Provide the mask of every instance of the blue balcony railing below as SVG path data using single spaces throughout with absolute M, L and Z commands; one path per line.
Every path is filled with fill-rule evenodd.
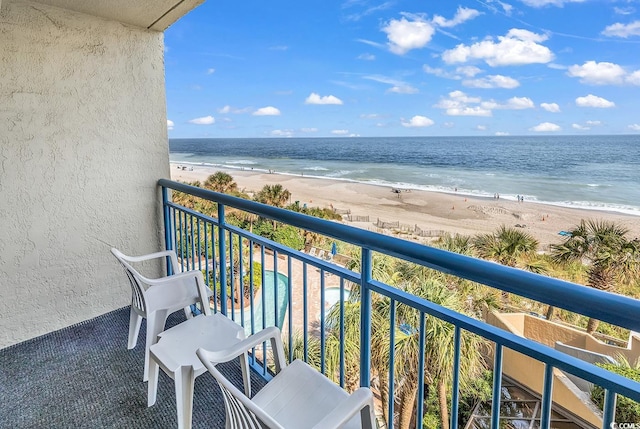
M 407 424 L 400 396 L 407 394 L 407 385 L 416 386 L 411 422 L 423 422 L 426 389 L 440 374 L 433 374 L 434 344 L 431 329 L 447 329 L 448 343 L 436 346 L 446 348 L 451 358 L 448 379 L 448 424 L 455 429 L 466 423 L 458 421 L 461 393 L 461 371 L 465 371 L 464 350 L 470 344 L 489 346 L 476 352 L 492 360 L 492 398 L 504 398 L 502 371 L 505 354 L 515 351 L 544 365 L 541 396 L 533 421 L 539 428 L 551 427 L 555 370 L 561 370 L 605 389 L 604 408 L 597 413 L 597 425 L 592 421 L 582 421 L 585 427 L 609 428 L 614 420 L 617 394 L 640 402 L 640 383 L 449 308 L 436 299 L 426 299 L 390 285 L 388 280 L 376 277 L 374 255 L 385 255 L 416 266 L 433 270 L 443 276 L 453 276 L 636 331 L 640 331 L 640 301 L 431 247 L 172 181 L 163 179 L 158 182 L 162 188 L 166 247 L 176 251 L 185 269 L 201 269 L 214 292 L 212 307 L 244 326 L 248 335 L 267 326 L 278 326 L 283 332 L 289 358 L 302 357 L 345 388 L 375 385 L 386 422 L 391 428 Z M 247 219 L 264 218 L 320 235 L 356 248 L 358 256 L 347 266 L 335 263 L 330 256 L 321 258 L 283 245 L 228 223 L 226 216 L 232 212 L 248 214 Z M 172 201 L 171 190 L 215 204 L 214 217 Z M 488 422 L 492 428 L 501 427 L 501 401 L 491 401 Z M 268 379 L 268 370 L 260 363 L 269 350 L 254 350 L 253 365 Z M 415 339 L 415 354 L 410 357 L 403 355 L 399 344 L 409 338 Z

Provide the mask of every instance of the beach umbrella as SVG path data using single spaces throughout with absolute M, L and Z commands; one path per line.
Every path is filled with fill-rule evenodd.
M 337 253 L 337 247 L 335 242 L 333 242 L 332 245 L 331 249 L 331 253 L 334 257 Z

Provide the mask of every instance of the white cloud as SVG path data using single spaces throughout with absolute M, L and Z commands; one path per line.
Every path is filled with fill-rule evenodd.
M 495 136 L 509 136 L 510 134 L 509 132 L 505 132 L 499 131 L 495 133 Z
M 384 115 L 374 113 L 372 114 L 360 114 L 360 116 L 359 117 L 363 119 L 379 119 L 384 117 Z
M 414 94 L 419 92 L 420 91 L 416 88 L 409 85 L 401 85 L 399 86 L 394 86 L 386 91 L 388 92 L 402 94 Z
M 513 9 L 513 6 L 507 3 L 506 3 L 499 1 L 498 3 L 500 4 L 503 9 L 505 14 L 508 16 L 510 16 Z
M 616 37 L 627 38 L 633 36 L 640 36 L 640 20 L 636 20 L 628 24 L 617 23 L 607 26 L 602 32 L 603 35 L 611 37 Z
M 429 43 L 435 31 L 434 27 L 428 22 L 421 17 L 415 15 L 406 14 L 399 20 L 393 19 L 388 22 L 381 30 L 387 34 L 388 42 L 388 46 L 391 52 L 395 54 L 402 55 L 411 50 L 422 48 Z
M 477 125 L 476 128 L 476 130 L 481 131 L 485 131 L 487 130 L 487 126 L 485 125 Z
M 477 105 L 482 102 L 480 97 L 470 97 L 461 91 L 453 91 L 448 94 L 448 98 L 441 98 L 439 102 L 434 107 L 442 109 L 445 109 L 445 113 L 450 116 L 480 116 L 487 117 L 492 115 L 491 109 Z M 476 104 L 475 106 L 470 106 L 470 104 Z
M 444 69 L 440 68 L 433 68 L 425 64 L 423 67 L 423 72 L 434 75 L 438 77 L 449 79 L 458 80 L 462 79 L 463 76 L 468 78 L 472 78 L 483 71 L 479 68 L 474 66 L 461 66 L 456 68 L 454 72 L 448 71 Z
M 527 97 L 512 97 L 505 103 L 499 103 L 493 100 L 485 101 L 481 102 L 480 106 L 486 109 L 492 110 L 495 109 L 516 110 L 520 110 L 532 108 L 536 107 L 531 99 Z
M 538 43 L 547 40 L 547 36 L 520 29 L 511 29 L 506 36 L 499 36 L 497 42 L 489 38 L 471 45 L 458 44 L 455 48 L 445 51 L 442 55 L 442 59 L 447 63 L 462 63 L 474 59 L 484 60 L 487 64 L 493 67 L 515 65 L 521 65 L 537 63 L 549 63 L 554 59 L 554 55 L 549 48 Z
M 335 129 L 337 130 L 332 130 L 331 133 L 335 135 L 347 135 L 349 134 L 349 130 L 341 129 Z
M 210 125 L 215 123 L 215 118 L 211 116 L 204 116 L 206 117 L 201 117 L 192 119 L 188 121 L 188 122 L 192 124 L 203 125 Z
M 447 71 L 441 68 L 433 68 L 425 64 L 424 66 L 423 64 L 423 70 L 424 72 L 438 77 L 450 79 L 460 79 L 457 75 Z
M 383 49 L 387 46 L 381 43 L 380 43 L 365 39 L 356 39 L 358 42 L 381 49 Z
M 357 58 L 358 59 L 366 61 L 372 61 L 376 59 L 375 55 L 368 53 L 362 53 L 364 54 L 360 54 Z
M 583 131 L 590 130 L 590 127 L 581 125 L 579 124 L 573 123 L 572 126 L 573 129 L 579 130 Z
M 455 125 L 455 123 L 451 122 L 445 122 L 441 125 L 445 128 L 453 128 Z
M 292 137 L 294 136 L 294 132 L 291 130 L 286 129 L 286 130 L 275 129 L 270 132 L 270 135 L 280 137 Z
M 385 10 L 391 7 L 394 3 L 390 1 L 386 1 L 380 4 L 370 6 L 361 0 L 349 0 L 342 4 L 342 9 L 349 8 L 353 6 L 363 6 L 366 8 L 364 10 L 347 15 L 345 19 L 349 21 L 358 21 L 364 17 L 365 17 L 379 11 Z
M 586 121 L 586 124 L 590 126 L 598 126 L 602 125 L 602 122 L 598 120 L 590 120 Z
M 549 112 L 556 113 L 560 112 L 560 108 L 558 104 L 556 103 L 541 103 L 540 106 L 545 110 Z
M 242 108 L 235 108 L 229 105 L 225 105 L 224 107 L 218 109 L 219 114 L 227 114 L 231 113 L 238 114 L 247 113 L 252 110 L 250 107 Z
M 509 30 L 506 37 L 514 38 L 514 39 L 531 42 L 539 43 L 547 40 L 548 36 L 544 34 L 538 34 L 527 30 L 514 28 Z
M 483 71 L 479 68 L 474 66 L 461 66 L 456 68 L 456 73 L 463 75 L 470 78 L 473 77 Z
M 458 107 L 450 108 L 446 110 L 446 114 L 452 116 L 478 116 L 485 117 L 492 116 L 491 110 L 483 108 L 479 106 L 474 106 L 472 107 L 466 106 L 462 107 Z
M 538 8 L 551 5 L 561 7 L 566 3 L 580 3 L 586 0 L 521 0 L 529 6 Z
M 517 110 L 527 109 L 536 107 L 531 99 L 527 97 L 513 97 L 508 100 L 506 104 L 503 108 Z
M 301 130 L 300 131 L 304 133 L 313 133 L 318 132 L 318 128 L 313 127 L 311 128 L 301 128 Z
M 402 122 L 402 126 L 407 127 L 428 127 L 433 125 L 434 121 L 433 120 L 429 118 L 424 116 L 416 115 L 411 118 L 408 122 L 403 120 Z
M 640 131 L 640 124 L 632 124 L 628 126 L 629 129 L 635 131 Z
M 281 114 L 280 110 L 275 107 L 271 106 L 267 106 L 258 109 L 252 113 L 252 115 L 257 116 L 278 116 Z
M 560 126 L 556 124 L 548 122 L 543 122 L 529 129 L 530 131 L 541 132 L 555 132 L 561 130 Z
M 207 74 L 210 74 L 208 75 L 215 73 L 216 69 L 215 71 L 215 68 L 210 68 L 208 69 L 207 70 Z
M 634 72 L 627 75 L 625 79 L 627 83 L 634 85 L 640 86 L 640 70 L 638 70 Z
M 458 90 L 449 93 L 450 98 L 464 103 L 478 103 L 482 100 L 481 99 L 480 97 L 471 97 L 467 96 L 464 92 Z
M 571 77 L 576 77 L 580 78 L 580 82 L 595 85 L 621 84 L 624 82 L 624 78 L 626 74 L 625 70 L 617 64 L 606 62 L 587 61 L 582 66 L 576 65 L 570 66 L 568 70 L 567 75 Z
M 447 98 L 442 97 L 438 103 L 433 106 L 434 107 L 446 110 L 446 114 L 452 116 L 492 116 L 492 110 L 496 109 L 513 110 L 518 110 L 534 108 L 535 106 L 534 102 L 528 97 L 513 97 L 504 102 L 499 102 L 492 99 L 484 101 L 479 97 L 471 97 L 461 91 L 454 91 L 449 93 Z
M 170 120 L 167 119 L 167 129 L 169 130 L 173 130 L 174 124 L 174 122 Z
M 499 88 L 512 89 L 517 87 L 521 84 L 517 80 L 507 76 L 499 75 L 491 75 L 476 79 L 471 79 L 463 80 L 462 83 L 465 86 L 475 88 L 486 88 L 484 89 Z
M 578 97 L 575 101 L 577 106 L 582 107 L 609 108 L 615 107 L 615 103 L 600 97 L 590 94 L 583 97 Z
M 624 8 L 620 7 L 614 7 L 614 11 L 616 14 L 625 15 L 629 15 L 634 13 L 635 11 L 636 10 L 632 7 L 628 7 Z
M 441 16 L 435 15 L 432 20 L 432 23 L 440 27 L 448 28 L 456 26 L 468 20 L 470 20 L 480 15 L 480 12 L 474 9 L 467 8 L 459 6 L 454 17 L 450 21 Z
M 316 93 L 311 93 L 305 100 L 305 104 L 326 105 L 341 105 L 344 103 L 340 99 L 332 95 L 325 96 L 321 96 Z
M 364 79 L 371 80 L 377 82 L 391 85 L 391 87 L 385 92 L 389 92 L 401 94 L 414 94 L 419 92 L 418 88 L 413 87 L 405 82 L 389 77 L 381 75 L 367 75 L 362 77 Z

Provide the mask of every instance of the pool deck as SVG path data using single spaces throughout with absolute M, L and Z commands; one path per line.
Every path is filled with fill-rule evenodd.
M 321 309 L 328 310 L 329 306 L 327 302 L 321 304 L 321 294 L 322 276 L 320 270 L 314 266 L 306 264 L 307 278 L 307 294 L 306 303 L 308 310 L 308 319 L 307 324 L 310 335 L 319 335 L 320 327 L 320 315 Z M 292 307 L 290 310 L 292 312 L 293 330 L 299 330 L 301 333 L 304 325 L 304 310 L 305 304 L 303 284 L 304 284 L 304 265 L 302 261 L 291 259 L 291 269 Z M 325 290 L 328 288 L 340 288 L 340 281 L 339 277 L 325 272 L 324 277 L 324 284 Z M 279 256 L 277 260 L 277 266 L 278 272 L 286 276 L 290 275 L 286 256 Z M 265 269 L 269 270 L 273 270 L 274 266 L 274 259 L 272 254 L 265 257 Z M 284 324 L 281 328 L 284 334 L 288 334 L 289 328 L 288 319 L 289 315 L 288 312 L 285 316 Z

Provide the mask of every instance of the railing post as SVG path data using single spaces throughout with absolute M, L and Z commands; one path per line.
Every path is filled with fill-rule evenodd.
M 612 424 L 615 420 L 616 398 L 616 393 L 609 389 L 605 389 L 604 405 L 603 414 L 603 427 L 606 428 L 613 427 Z
M 171 239 L 170 214 L 170 209 L 168 205 L 169 199 L 169 193 L 168 188 L 163 186 L 162 189 L 163 213 L 164 217 L 164 224 L 165 246 L 165 250 L 173 250 L 173 244 Z M 173 275 L 173 270 L 170 258 L 166 256 L 167 275 Z
M 224 205 L 218 202 L 218 226 L 219 256 L 220 260 L 219 264 L 220 268 L 220 289 L 221 311 L 223 315 L 227 316 L 227 297 L 226 284 L 227 280 L 226 271 L 226 254 L 227 256 L 226 248 L 225 231 L 223 227 L 225 223 L 225 216 Z
M 371 346 L 371 292 L 369 288 L 369 284 L 372 278 L 372 255 L 370 249 L 362 248 L 361 279 L 361 315 L 360 362 L 360 385 L 364 387 L 370 387 Z

